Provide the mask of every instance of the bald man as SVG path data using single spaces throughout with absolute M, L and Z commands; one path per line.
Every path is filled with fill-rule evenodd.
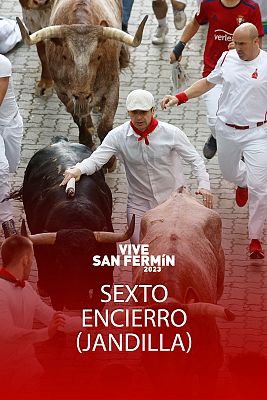
M 217 113 L 217 122 L 215 127 L 218 147 L 218 160 L 223 177 L 236 185 L 236 202 L 239 207 L 243 207 L 249 199 L 249 221 L 248 228 L 250 241 L 249 250 L 250 258 L 263 258 L 264 254 L 261 244 L 263 230 L 267 209 L 267 70 L 267 53 L 259 48 L 258 30 L 252 23 L 244 23 L 234 30 L 233 39 L 235 49 L 223 53 L 213 71 L 206 77 L 194 83 L 191 87 L 175 96 L 165 96 L 160 103 L 163 109 L 184 103 L 190 99 L 200 96 L 213 88 L 218 84 L 222 84 L 222 92 Z
M 204 51 L 203 68 L 202 77 L 207 77 L 215 67 L 223 52 L 233 48 L 232 38 L 234 30 L 240 25 L 246 22 L 252 23 L 258 28 L 260 47 L 264 31 L 259 6 L 252 0 L 214 0 L 210 1 L 202 1 L 193 19 L 186 26 L 177 44 L 170 55 L 170 62 L 173 63 L 181 60 L 182 55 L 184 48 L 186 52 L 187 45 L 195 36 L 202 25 L 208 23 L 208 29 Z M 213 158 L 217 151 L 216 135 L 215 128 L 217 117 L 218 102 L 221 94 L 221 85 L 216 85 L 214 89 L 209 91 L 202 96 L 206 107 L 207 115 L 207 124 L 210 130 L 210 134 L 203 148 L 203 155 L 208 159 Z

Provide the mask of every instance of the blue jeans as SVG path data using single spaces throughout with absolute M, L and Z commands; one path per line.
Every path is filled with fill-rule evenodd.
M 128 27 L 128 23 L 130 16 L 134 0 L 123 0 L 123 16 L 122 21 L 123 25 L 127 28 Z

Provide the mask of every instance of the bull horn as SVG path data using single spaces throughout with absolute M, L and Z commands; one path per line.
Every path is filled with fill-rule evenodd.
M 28 237 L 28 234 L 26 224 L 24 217 L 22 220 L 20 232 L 21 236 Z
M 30 35 L 29 34 L 26 29 L 20 18 L 17 17 L 16 19 L 20 29 L 23 40 L 26 44 L 31 45 L 36 44 L 41 41 L 48 39 L 55 38 L 61 38 L 65 36 L 66 26 L 57 25 L 44 28 Z
M 28 235 L 28 237 L 32 242 L 35 245 L 53 245 L 55 242 L 57 233 L 55 232 L 51 232 L 53 233 L 41 233 L 32 235 Z
M 203 303 L 199 302 L 197 303 L 193 303 L 187 304 L 188 312 L 192 315 L 196 315 L 211 316 L 211 317 L 223 319 L 228 321 L 232 321 L 235 319 L 235 315 L 230 310 L 219 305 L 208 303 Z
M 124 233 L 120 233 L 108 232 L 98 231 L 94 232 L 94 235 L 97 242 L 107 243 L 111 243 L 122 242 L 128 240 L 133 234 L 135 226 L 135 215 L 132 216 L 131 222 L 128 228 Z
M 26 220 L 22 219 L 21 230 L 21 235 L 26 237 L 30 239 L 34 245 L 53 245 L 55 242 L 57 233 L 56 232 L 48 233 L 41 233 L 32 235 L 28 235 L 28 234 L 25 221 Z
M 134 37 L 124 32 L 119 29 L 108 27 L 103 27 L 103 36 L 109 39 L 112 39 L 117 40 L 126 44 L 132 47 L 137 47 L 140 45 L 142 38 L 144 27 L 146 22 L 148 18 L 148 15 L 146 15 L 138 27 Z

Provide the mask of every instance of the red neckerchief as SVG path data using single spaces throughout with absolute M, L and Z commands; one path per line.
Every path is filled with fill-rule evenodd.
M 10 273 L 4 268 L 1 268 L 0 271 L 0 278 L 8 281 L 15 284 L 16 287 L 19 287 L 24 288 L 25 286 L 25 281 L 23 280 L 19 280 Z
M 148 145 L 149 145 L 148 136 L 150 133 L 154 131 L 158 124 L 158 121 L 153 115 L 150 123 L 148 127 L 143 131 L 141 131 L 135 127 L 131 120 L 130 123 L 130 124 L 132 128 L 135 132 L 137 134 L 141 137 L 137 140 L 140 141 L 143 139 L 145 139 L 145 144 Z

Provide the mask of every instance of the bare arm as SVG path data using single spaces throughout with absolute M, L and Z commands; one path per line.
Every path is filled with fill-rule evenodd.
M 184 93 L 185 97 L 187 97 L 187 100 L 180 102 L 176 96 L 167 95 L 162 99 L 160 103 L 162 109 L 166 109 L 172 106 L 181 104 L 186 101 L 193 98 L 198 97 L 210 90 L 216 85 L 214 84 L 209 82 L 206 78 L 202 78 L 196 82 L 191 86 L 187 89 L 186 89 Z
M 0 80 L 0 105 L 1 107 L 2 103 L 7 91 L 9 81 L 9 77 L 1 77 Z
M 187 44 L 195 35 L 198 32 L 200 25 L 197 21 L 195 17 L 193 20 L 188 23 L 184 30 L 180 39 L 183 42 Z
M 215 85 L 207 80 L 206 78 L 203 78 L 197 81 L 187 89 L 185 90 L 186 96 L 187 94 L 188 99 L 190 99 L 201 96 L 202 95 L 213 88 Z

